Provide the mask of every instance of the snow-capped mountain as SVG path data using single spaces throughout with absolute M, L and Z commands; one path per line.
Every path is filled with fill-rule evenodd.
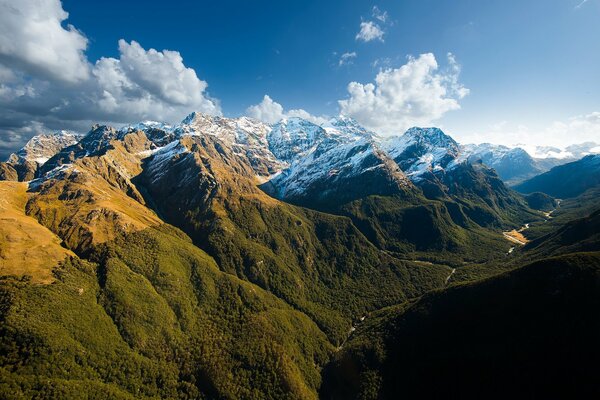
M 40 165 L 44 164 L 48 160 L 62 149 L 78 142 L 83 136 L 72 132 L 64 131 L 60 131 L 52 134 L 43 134 L 35 136 L 26 143 L 26 145 L 17 152 L 10 155 L 8 162 L 16 164 L 26 162 L 35 162 Z
M 130 132 L 143 131 L 150 144 L 137 156 L 150 159 L 149 167 L 154 175 L 166 161 L 187 152 L 192 152 L 194 147 L 214 146 L 227 163 L 239 163 L 250 166 L 254 175 L 266 191 L 279 198 L 302 203 L 356 198 L 371 194 L 385 195 L 410 191 L 413 183 L 420 184 L 465 161 L 459 145 L 450 137 L 437 128 L 411 128 L 403 136 L 382 138 L 362 127 L 355 120 L 345 117 L 332 118 L 321 126 L 297 117 L 286 118 L 272 126 L 247 117 L 227 118 L 191 112 L 178 126 L 152 121 L 146 121 L 116 129 L 106 126 L 95 125 L 83 138 L 74 136 L 71 141 L 63 141 L 67 146 L 44 154 L 50 159 L 40 170 L 40 177 L 80 158 L 104 154 L 113 141 L 123 141 Z M 31 154 L 37 143 L 46 143 L 47 139 L 39 137 L 31 140 Z M 187 137 L 195 138 L 184 146 L 180 142 Z
M 511 221 L 506 215 L 519 215 L 525 206 L 521 198 L 506 188 L 493 170 L 480 163 L 470 163 L 466 154 L 457 142 L 437 128 L 411 128 L 402 136 L 383 138 L 365 129 L 352 119 L 340 117 L 319 125 L 297 117 L 287 118 L 271 125 L 246 117 L 230 118 L 193 113 L 177 125 L 145 122 L 116 129 L 97 125 L 77 143 L 63 149 L 49 159 L 35 174 L 21 174 L 0 165 L 0 179 L 29 180 L 36 178 L 29 187 L 33 189 L 53 186 L 53 181 L 76 179 L 94 181 L 96 175 L 123 191 L 132 199 L 143 204 L 146 196 L 161 199 L 161 203 L 176 205 L 177 209 L 160 208 L 169 220 L 213 218 L 202 211 L 229 204 L 229 195 L 243 192 L 249 201 L 270 202 L 264 193 L 286 202 L 332 213 L 350 212 L 348 207 L 359 207 L 363 204 L 368 215 L 395 202 L 418 205 L 411 213 L 426 213 L 425 219 L 445 218 L 447 224 L 459 224 L 465 228 L 471 222 L 481 226 L 501 226 Z M 430 206 L 419 208 L 427 199 L 438 201 L 446 211 L 424 211 Z M 196 216 L 180 214 L 183 209 L 197 210 Z
M 64 164 L 68 164 L 72 162 L 76 159 L 99 154 L 107 149 L 111 141 L 119 138 L 119 131 L 111 127 L 100 125 L 94 125 L 88 134 L 84 136 L 78 141 L 61 149 L 49 158 L 40 168 L 39 173 L 43 175 Z
M 382 141 L 382 147 L 394 160 L 407 175 L 414 181 L 419 181 L 424 179 L 429 175 L 443 171 L 454 166 L 458 160 L 461 153 L 460 148 L 457 142 L 438 128 L 423 128 L 413 127 L 401 136 L 390 137 Z
M 30 181 L 38 175 L 38 170 L 52 157 L 58 152 L 67 147 L 77 142 L 81 139 L 80 135 L 70 132 L 64 131 L 60 131 L 55 133 L 38 135 L 30 139 L 25 146 L 15 153 L 11 154 L 6 162 L 0 162 L 0 180 L 25 181 Z
M 303 203 L 307 201 L 324 203 L 329 200 L 344 201 L 370 194 L 387 194 L 400 193 L 411 185 L 409 181 L 399 167 L 378 145 L 373 134 L 367 131 L 349 118 L 334 118 L 322 127 L 298 118 L 289 118 L 275 124 L 268 136 L 270 148 L 274 155 L 286 161 L 287 167 L 271 179 L 265 189 L 278 197 Z
M 587 155 L 600 153 L 600 146 L 592 141 L 583 143 L 571 145 L 563 149 L 550 146 L 534 146 L 518 145 L 514 147 L 485 143 L 477 145 L 471 144 L 462 146 L 463 155 L 471 162 L 476 162 L 480 160 L 487 165 L 495 169 L 501 178 L 510 185 L 517 184 L 527 179 L 545 172 L 556 166 L 561 165 L 578 160 Z
M 350 118 L 334 118 L 321 126 L 297 117 L 287 118 L 271 126 L 247 117 L 229 118 L 192 113 L 176 126 L 170 126 L 163 131 L 162 138 L 173 136 L 171 144 L 158 143 L 157 148 L 144 154 L 149 157 L 148 167 L 153 180 L 158 180 L 160 167 L 167 164 L 168 160 L 190 152 L 188 141 L 186 146 L 178 144 L 188 136 L 198 146 L 209 147 L 216 145 L 226 157 L 225 163 L 235 164 L 239 162 L 249 165 L 263 189 L 278 198 L 301 203 L 312 202 L 324 203 L 333 199 L 349 199 L 371 194 L 387 194 L 400 193 L 412 185 L 398 166 L 378 145 L 379 140 L 374 133 L 368 131 Z M 162 129 L 153 123 L 128 126 L 123 132 L 137 128 L 145 132 L 158 132 Z M 210 143 L 202 140 L 209 139 Z
M 480 161 L 489 166 L 495 169 L 499 176 L 506 182 L 515 182 L 526 179 L 540 173 L 544 170 L 529 153 L 520 147 L 510 148 L 506 146 L 484 143 L 477 145 L 470 144 L 462 146 L 462 151 L 467 159 L 471 162 L 476 162 Z
M 208 135 L 231 147 L 234 153 L 246 158 L 259 177 L 265 177 L 275 173 L 283 167 L 284 161 L 277 157 L 270 151 L 267 136 L 271 129 L 269 125 L 248 117 L 228 118 L 203 114 L 194 112 L 187 116 L 173 131 L 178 139 L 187 136 L 199 136 Z
M 330 129 L 339 131 L 347 134 L 351 134 L 365 136 L 377 136 L 373 131 L 369 131 L 352 118 L 344 116 L 337 116 L 339 117 L 332 118 L 323 124 L 322 123 L 322 127 L 326 130 Z
M 279 199 L 324 209 L 328 204 L 345 202 L 371 195 L 413 195 L 420 190 L 427 197 L 438 199 L 464 192 L 461 188 L 478 188 L 478 196 L 491 191 L 480 187 L 482 183 L 490 187 L 498 185 L 494 172 L 481 167 L 471 168 L 466 166 L 481 163 L 492 167 L 506 180 L 534 175 L 544 170 L 522 149 L 487 144 L 462 146 L 438 128 L 411 128 L 404 135 L 385 138 L 367 130 L 350 117 L 335 117 L 321 125 L 296 117 L 286 118 L 272 125 L 246 117 L 228 118 L 191 112 L 180 124 L 173 125 L 152 121 L 146 121 L 116 129 L 106 126 L 95 125 L 84 137 L 66 133 L 37 137 L 13 157 L 49 158 L 39 170 L 19 173 L 8 165 L 3 167 L 2 175 L 7 179 L 35 178 L 51 179 L 54 170 L 63 171 L 79 159 L 101 155 L 120 143 L 127 149 L 136 149 L 135 157 L 145 162 L 145 174 L 151 182 L 163 182 L 163 175 L 174 181 L 179 175 L 164 170 L 175 167 L 189 183 L 195 178 L 191 174 L 204 174 L 203 185 L 216 186 L 223 166 L 250 177 L 266 192 Z M 131 133 L 143 132 L 143 144 L 129 142 L 142 140 Z M 185 158 L 188 168 L 183 172 L 182 162 Z M 131 174 L 127 170 L 124 176 L 129 179 Z M 471 180 L 480 182 L 471 185 Z

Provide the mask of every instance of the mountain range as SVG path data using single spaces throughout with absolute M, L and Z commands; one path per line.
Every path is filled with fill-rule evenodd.
M 463 149 L 471 161 L 479 160 L 495 169 L 498 174 L 507 184 L 512 186 L 549 170 L 554 167 L 578 160 L 585 156 L 600 153 L 600 146 L 593 142 L 586 142 L 576 145 L 569 145 L 564 149 L 548 146 L 538 146 L 528 151 L 521 147 L 510 147 L 485 143 L 477 145 L 465 145 Z
M 294 116 L 269 125 L 247 117 L 228 118 L 192 113 L 177 125 L 148 121 L 122 127 L 95 125 L 84 137 L 66 132 L 36 137 L 0 166 L 0 320 L 0 390 L 17 399 L 52 392 L 54 397 L 171 398 L 391 398 L 415 393 L 416 386 L 404 386 L 393 375 L 397 369 L 412 383 L 443 370 L 476 372 L 482 360 L 474 357 L 460 363 L 454 353 L 445 357 L 440 346 L 403 356 L 406 346 L 424 350 L 429 343 L 443 343 L 440 332 L 450 332 L 459 355 L 474 342 L 480 355 L 495 320 L 507 328 L 491 336 L 494 357 L 502 356 L 502 366 L 520 361 L 530 339 L 514 331 L 525 322 L 514 310 L 546 310 L 535 323 L 538 328 L 569 324 L 580 314 L 589 333 L 561 331 L 554 341 L 539 341 L 523 371 L 546 365 L 532 382 L 541 386 L 553 366 L 538 355 L 554 344 L 560 347 L 572 340 L 592 350 L 583 358 L 579 347 L 561 349 L 558 360 L 576 357 L 586 366 L 598 348 L 592 338 L 599 330 L 591 317 L 598 304 L 579 301 L 596 289 L 583 283 L 598 272 L 597 180 L 596 156 L 554 168 L 545 174 L 567 174 L 574 190 L 568 197 L 550 193 L 543 174 L 516 187 L 527 196 L 510 188 L 506 183 L 548 169 L 521 150 L 490 150 L 490 146 L 462 146 L 438 128 L 410 128 L 403 136 L 382 137 L 344 116 L 319 125 Z M 574 315 L 551 325 L 545 318 L 554 311 Z M 496 369 L 483 370 L 474 388 L 482 388 Z M 594 386 L 584 374 L 572 379 L 586 389 Z M 468 336 L 461 334 L 461 314 L 470 321 Z M 572 304 L 561 301 L 574 293 L 582 294 Z M 483 312 L 489 314 L 483 326 L 476 326 Z M 470 383 L 459 379 L 458 395 Z M 564 291 L 564 297 L 552 297 L 555 290 Z M 520 346 L 510 347 L 509 336 Z M 525 384 L 518 379 L 510 389 Z
M 588 155 L 576 161 L 555 167 L 549 171 L 534 177 L 514 187 L 515 189 L 523 193 L 542 192 L 557 198 L 568 198 L 575 197 L 583 193 L 590 188 L 600 184 L 600 155 Z

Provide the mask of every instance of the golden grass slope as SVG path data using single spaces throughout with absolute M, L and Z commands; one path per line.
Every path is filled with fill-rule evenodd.
M 36 190 L 27 206 L 27 213 L 35 217 L 41 223 L 62 238 L 68 248 L 77 252 L 89 250 L 93 245 L 112 240 L 122 234 L 142 230 L 152 226 L 161 225 L 163 222 L 150 208 L 146 207 L 142 196 L 131 182 L 132 178 L 141 171 L 141 159 L 129 150 L 145 149 L 148 142 L 144 134 L 139 132 L 127 135 L 125 145 L 113 141 L 112 146 L 105 154 L 76 159 L 60 178 L 47 180 Z M 137 147 L 132 144 L 136 139 L 138 143 Z
M 74 256 L 72 252 L 62 247 L 60 238 L 43 226 L 34 218 L 25 215 L 25 207 L 28 200 L 27 183 L 0 181 L 0 275 L 15 275 L 20 276 L 29 275 L 35 283 L 47 284 L 53 282 L 52 270 L 57 264 L 68 256 Z

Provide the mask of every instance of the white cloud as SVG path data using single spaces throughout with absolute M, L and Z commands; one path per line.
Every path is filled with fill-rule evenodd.
M 270 124 L 275 123 L 286 117 L 299 117 L 320 125 L 328 119 L 325 117 L 314 116 L 302 109 L 293 109 L 285 112 L 282 105 L 274 101 L 267 95 L 265 95 L 260 103 L 247 108 L 246 113 L 248 116 Z
M 160 52 L 153 49 L 146 51 L 134 40 L 129 44 L 123 40 L 119 40 L 120 60 L 123 69 L 132 82 L 142 87 L 155 96 L 173 104 L 187 105 L 194 104 L 202 108 L 212 109 L 215 104 L 208 104 L 203 94 L 207 87 L 207 83 L 199 79 L 193 69 L 185 67 L 180 52 L 167 50 Z
M 285 113 L 285 117 L 298 117 L 307 120 L 316 124 L 320 125 L 326 122 L 329 119 L 325 116 L 316 116 L 309 113 L 303 109 L 294 109 L 290 110 Z
M 121 115 L 128 118 L 145 118 L 162 119 L 173 122 L 191 110 L 199 111 L 211 114 L 222 114 L 217 102 L 205 94 L 207 83 L 199 79 L 193 69 L 185 67 L 182 57 L 178 52 L 166 50 L 160 52 L 153 49 L 146 50 L 133 40 L 130 44 L 121 39 L 119 43 L 120 59 L 102 58 L 94 65 L 93 74 L 96 78 L 100 95 L 97 101 L 100 108 L 109 115 Z
M 70 83 L 79 82 L 88 78 L 89 74 L 89 64 L 84 54 L 87 47 L 87 38 L 73 26 L 68 25 L 66 30 L 61 24 L 68 17 L 68 13 L 63 10 L 59 0 L 0 0 L 0 63 L 35 75 Z
M 338 66 L 348 65 L 352 64 L 354 59 L 358 56 L 356 52 L 346 52 L 341 55 L 339 60 L 338 62 Z
M 372 16 L 383 23 L 387 22 L 389 18 L 387 11 L 383 11 L 378 8 L 377 6 L 373 6 L 372 11 Z
M 384 31 L 375 23 L 371 21 L 363 21 L 360 25 L 360 31 L 356 34 L 355 39 L 365 42 L 369 42 L 374 40 L 378 40 L 383 42 Z
M 448 54 L 448 61 L 449 65 L 446 71 L 439 72 L 439 67 L 433 53 L 421 54 L 418 58 L 409 57 L 408 62 L 399 68 L 381 70 L 377 75 L 374 83 L 364 84 L 352 81 L 348 86 L 349 98 L 339 101 L 341 114 L 352 117 L 368 128 L 384 134 L 402 133 L 408 128 L 415 125 L 429 125 L 443 116 L 446 112 L 460 108 L 459 101 L 470 92 L 457 81 L 460 69 L 452 54 Z
M 582 0 L 579 4 L 575 6 L 575 9 L 580 9 L 584 4 L 588 2 L 588 0 Z
M 247 108 L 246 114 L 251 117 L 257 119 L 266 123 L 274 123 L 278 121 L 284 117 L 283 107 L 278 103 L 272 100 L 268 95 L 264 95 L 263 100 L 259 104 L 253 105 Z
M 193 69 L 185 66 L 182 56 L 177 51 L 144 49 L 138 42 L 119 40 L 119 58 L 102 58 L 93 65 L 86 59 L 87 38 L 74 27 L 63 28 L 61 24 L 68 16 L 58 0 L 24 0 L 16 1 L 0 0 L 0 150 L 17 142 L 23 143 L 32 135 L 43 129 L 62 129 L 87 130 L 92 123 L 99 122 L 117 124 L 152 118 L 176 123 L 191 111 L 220 115 L 220 104 L 206 93 L 207 83 L 199 78 Z

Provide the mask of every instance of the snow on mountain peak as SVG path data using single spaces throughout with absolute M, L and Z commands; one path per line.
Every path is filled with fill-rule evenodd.
M 374 133 L 369 131 L 362 126 L 355 120 L 351 118 L 346 116 L 340 115 L 340 116 L 332 118 L 321 126 L 325 129 L 328 130 L 334 129 L 350 135 L 364 135 L 375 136 Z
M 193 123 L 199 113 L 198 113 L 194 111 L 187 115 L 181 122 L 182 125 L 189 125 Z
M 36 135 L 27 142 L 25 146 L 15 153 L 11 154 L 8 161 L 14 163 L 31 162 L 35 162 L 39 165 L 43 165 L 47 160 L 64 148 L 77 143 L 83 136 L 72 132 L 62 130 L 51 134 L 46 134 Z
M 438 128 L 425 128 L 413 127 L 408 130 L 401 136 L 395 136 L 384 139 L 381 144 L 383 148 L 398 164 L 405 173 L 413 180 L 417 181 L 421 179 L 424 174 L 442 171 L 447 168 L 450 168 L 465 160 L 459 159 L 460 153 L 460 147 L 457 142 Z
M 119 131 L 125 133 L 133 131 L 147 131 L 151 129 L 161 130 L 167 132 L 171 132 L 176 128 L 169 124 L 163 122 L 148 120 L 140 122 L 134 124 L 129 124 L 122 127 Z
M 96 125 L 84 138 L 68 132 L 35 137 L 18 153 L 10 156 L 15 160 L 33 157 L 40 164 L 64 148 L 79 142 L 80 149 L 77 157 L 92 155 L 105 149 L 111 140 L 122 139 L 132 131 L 142 131 L 153 144 L 138 155 L 145 157 L 153 156 L 152 166 L 154 173 L 170 159 L 186 151 L 180 142 L 187 136 L 195 137 L 192 141 L 202 144 L 211 141 L 247 161 L 260 181 L 268 182 L 281 197 L 291 196 L 300 197 L 304 190 L 311 191 L 328 190 L 327 185 L 358 178 L 362 179 L 372 172 L 380 170 L 383 175 L 393 176 L 392 181 L 400 182 L 408 177 L 415 183 L 434 176 L 439 177 L 462 163 L 481 160 L 504 175 L 539 169 L 525 150 L 486 143 L 462 146 L 438 128 L 411 127 L 401 136 L 381 137 L 363 127 L 354 119 L 341 115 L 319 125 L 299 117 L 287 117 L 271 125 L 249 117 L 229 118 L 192 112 L 178 126 L 150 120 L 124 126 L 118 130 L 105 126 Z M 559 152 L 577 153 L 582 155 L 600 152 L 600 146 L 594 143 L 584 143 L 563 150 L 537 147 L 538 151 L 553 155 Z M 42 154 L 32 149 L 53 149 Z M 54 141 L 61 142 L 54 147 Z
M 289 161 L 298 156 L 304 154 L 316 145 L 327 135 L 325 129 L 320 126 L 306 120 L 296 117 L 284 118 L 273 126 L 267 137 L 270 150 L 276 157 L 285 161 Z
M 443 132 L 441 129 L 433 127 L 424 128 L 418 127 L 412 127 L 406 131 L 406 132 L 403 136 L 410 138 L 414 141 L 418 141 L 430 145 L 428 146 L 451 148 L 458 149 L 458 143 L 451 137 Z

